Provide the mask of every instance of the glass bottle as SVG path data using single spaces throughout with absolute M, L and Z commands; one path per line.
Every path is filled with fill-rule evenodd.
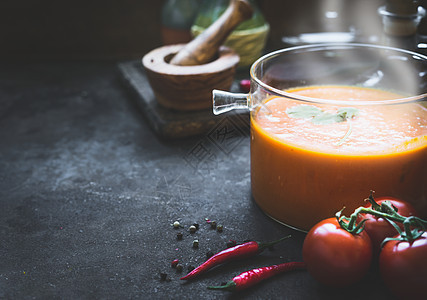
M 198 13 L 199 4 L 199 0 L 167 0 L 162 8 L 161 19 L 162 28 L 161 26 L 162 40 L 164 45 L 173 44 L 187 43 L 192 40 L 191 27 Z
M 311 4 L 315 6 L 310 9 L 303 9 L 299 11 L 300 15 L 293 27 L 294 35 L 285 35 L 282 40 L 286 47 L 302 45 L 325 43 L 344 43 L 355 42 L 358 37 L 359 32 L 354 26 L 352 17 L 349 11 L 352 11 L 354 5 L 352 0 L 323 0 L 319 1 L 311 1 Z
M 269 30 L 269 25 L 266 21 L 261 11 L 257 5 L 255 0 L 248 0 L 253 8 L 253 13 L 252 18 L 243 22 L 237 26 L 227 39 L 224 44 L 233 49 L 239 54 L 240 58 L 239 67 L 245 67 L 251 65 L 254 61 L 260 57 L 266 44 Z M 213 23 L 217 19 L 218 19 L 228 6 L 229 6 L 230 0 L 202 0 L 198 14 L 191 29 L 193 36 L 197 36 Z

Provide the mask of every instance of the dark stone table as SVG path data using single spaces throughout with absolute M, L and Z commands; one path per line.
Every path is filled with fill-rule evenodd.
M 248 130 L 234 127 L 234 122 L 224 116 L 204 134 L 186 139 L 170 140 L 159 138 L 147 124 L 144 115 L 123 84 L 116 62 L 34 62 L 30 63 L 2 63 L 0 69 L 0 252 L 2 257 L 0 267 L 0 298 L 5 299 L 217 299 L 226 298 L 265 299 L 391 299 L 374 274 L 356 287 L 336 291 L 319 286 L 305 270 L 280 275 L 239 294 L 208 290 L 207 286 L 220 284 L 249 269 L 289 261 L 300 260 L 304 234 L 276 223 L 263 214 L 251 199 L 250 183 L 249 140 Z M 207 251 L 217 252 L 225 248 L 227 242 L 251 240 L 270 241 L 292 233 L 292 238 L 254 258 L 236 262 L 214 269 L 198 280 L 188 283 L 179 280 L 190 265 L 196 266 L 205 260 Z M 180 274 L 169 265 L 178 258 L 185 270 Z M 224 226 L 222 232 L 211 229 L 206 218 Z M 194 223 L 200 224 L 197 233 L 190 233 L 187 228 Z M 178 220 L 183 227 L 175 230 L 171 224 Z M 182 232 L 183 240 L 177 240 L 177 232 Z M 197 239 L 200 247 L 194 249 L 193 241 Z M 161 280 L 161 273 L 167 274 L 166 280 Z

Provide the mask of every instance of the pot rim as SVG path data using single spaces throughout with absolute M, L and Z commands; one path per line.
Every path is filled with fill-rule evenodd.
M 311 103 L 341 105 L 347 105 L 350 103 L 345 100 L 330 100 L 303 96 L 290 93 L 267 84 L 258 77 L 256 75 L 256 71 L 262 63 L 272 58 L 289 53 L 306 49 L 314 51 L 323 50 L 335 50 L 355 48 L 386 50 L 396 52 L 407 55 L 427 63 L 427 56 L 408 50 L 392 47 L 371 44 L 355 43 L 324 43 L 320 44 L 315 44 L 291 47 L 277 50 L 264 55 L 255 61 L 250 68 L 250 76 L 253 81 L 271 94 L 296 100 Z M 422 101 L 427 99 L 427 93 L 423 93 L 419 95 L 404 97 L 396 99 L 382 100 L 365 100 L 351 101 L 351 105 L 381 105 L 404 104 L 406 103 Z

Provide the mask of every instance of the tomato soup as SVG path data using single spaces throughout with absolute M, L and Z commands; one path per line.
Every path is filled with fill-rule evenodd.
M 281 97 L 272 97 L 265 100 L 251 115 L 251 170 L 252 192 L 255 202 L 271 217 L 290 226 L 306 230 L 322 219 L 333 216 L 338 211 L 345 207 L 344 214 L 349 216 L 355 208 L 363 205 L 371 190 L 375 191 L 374 197 L 387 196 L 398 197 L 409 201 L 416 207 L 424 218 L 427 214 L 427 109 L 421 103 L 408 103 L 401 105 L 371 105 L 351 107 L 351 101 L 370 99 L 374 100 L 397 99 L 400 95 L 380 90 L 346 86 L 313 86 L 286 91 L 306 97 L 336 100 L 348 99 L 348 106 L 339 108 L 330 105 L 306 103 Z

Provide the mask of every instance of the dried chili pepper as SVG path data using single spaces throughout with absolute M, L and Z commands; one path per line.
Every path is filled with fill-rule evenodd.
M 295 270 L 299 270 L 306 269 L 306 266 L 304 262 L 289 262 L 285 263 L 259 268 L 247 271 L 242 273 L 226 283 L 226 284 L 219 286 L 209 286 L 208 289 L 219 289 L 231 291 L 236 291 L 245 289 L 275 275 L 285 272 Z
M 286 239 L 290 237 L 290 235 L 277 240 L 272 242 L 262 243 L 254 241 L 250 241 L 224 250 L 214 255 L 207 260 L 202 264 L 189 273 L 185 276 L 180 279 L 184 280 L 193 279 L 202 273 L 220 264 L 237 259 L 240 259 L 250 257 L 260 253 L 265 249 Z

